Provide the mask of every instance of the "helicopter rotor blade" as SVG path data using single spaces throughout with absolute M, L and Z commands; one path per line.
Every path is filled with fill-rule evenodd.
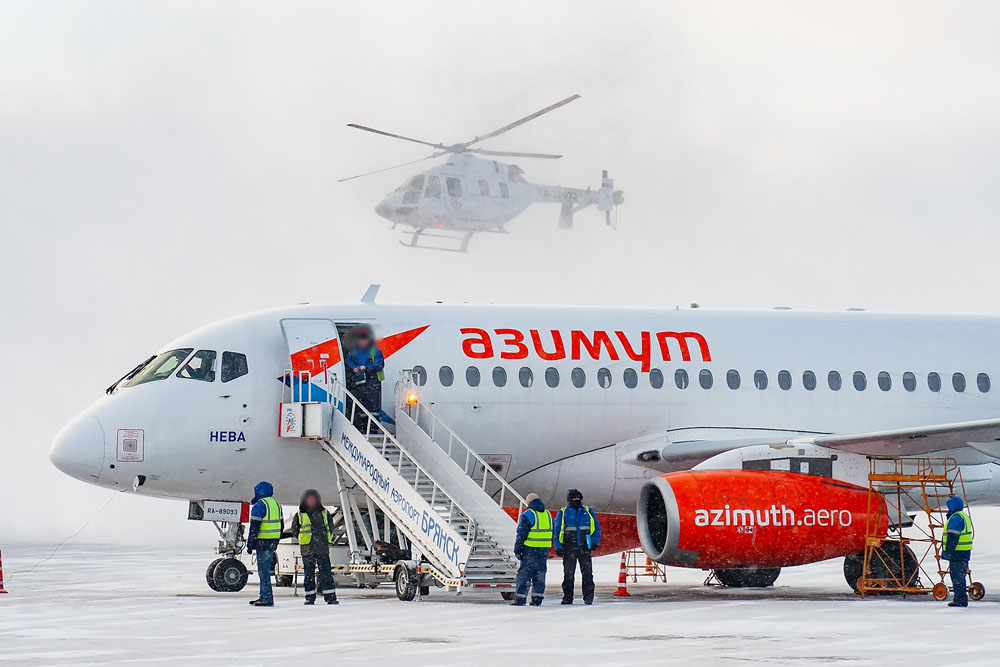
M 496 151 L 481 149 L 470 149 L 465 152 L 491 156 L 514 157 L 520 157 L 546 159 L 559 159 L 563 155 L 518 152 Z
M 336 182 L 340 183 L 371 175 L 380 173 L 420 162 L 438 157 L 442 153 L 436 153 L 425 157 L 384 168 L 337 180 Z
M 509 131 L 542 115 L 567 104 L 579 98 L 580 94 L 575 94 L 556 103 L 487 134 L 475 138 L 465 144 L 466 147 L 479 142 L 492 138 Z
M 381 135 L 433 147 L 440 150 L 448 150 L 448 147 L 439 143 L 433 143 L 404 136 L 352 123 L 351 123 L 346 126 L 353 128 Z

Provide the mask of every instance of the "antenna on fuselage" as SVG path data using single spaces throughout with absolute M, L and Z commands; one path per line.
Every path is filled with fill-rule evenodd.
M 370 284 L 360 301 L 365 304 L 374 305 L 376 300 L 377 295 L 380 289 L 380 284 Z

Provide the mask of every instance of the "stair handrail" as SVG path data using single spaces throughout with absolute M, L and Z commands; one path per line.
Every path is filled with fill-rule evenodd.
M 326 401 L 331 404 L 333 409 L 340 412 L 352 425 L 358 408 L 368 417 L 366 431 L 363 435 L 372 446 L 377 446 L 372 440 L 371 428 L 374 424 L 378 432 L 377 438 L 381 438 L 381 446 L 379 453 L 384 457 L 386 444 L 390 443 L 400 451 L 400 458 L 395 467 L 397 473 L 402 475 L 403 458 L 435 486 L 435 493 L 439 493 L 451 503 L 451 511 L 457 509 L 469 522 L 464 538 L 466 543 L 472 546 L 479 531 L 478 523 L 473 515 L 466 511 L 423 465 L 387 430 L 380 420 L 375 418 L 339 380 L 336 374 L 330 373 L 327 385 L 330 389 L 327 393 Z M 350 399 L 352 414 L 348 415 L 347 399 Z M 332 433 L 326 434 L 326 441 L 329 445 Z M 285 369 L 286 376 L 291 376 L 292 371 Z M 343 394 L 344 400 L 338 400 L 339 393 Z M 311 385 L 308 391 L 311 399 L 312 390 Z M 418 475 L 414 483 L 419 481 Z
M 417 372 L 411 369 L 405 369 L 400 372 L 400 378 L 396 385 L 396 403 L 398 408 L 406 411 L 411 420 L 436 444 L 454 460 L 452 453 L 453 445 L 457 443 L 465 452 L 466 459 L 463 469 L 466 475 L 473 479 L 472 472 L 476 469 L 473 462 L 473 471 L 469 470 L 470 461 L 481 464 L 484 471 L 481 489 L 486 492 L 487 475 L 491 475 L 500 486 L 499 499 L 494 499 L 502 509 L 508 493 L 517 503 L 517 511 L 518 517 L 527 507 L 527 501 L 487 462 L 465 441 L 439 417 L 430 408 L 425 402 L 420 399 L 419 392 L 415 391 Z M 438 428 L 444 429 L 448 437 L 447 448 L 435 437 Z M 430 430 L 421 425 L 419 418 L 421 409 L 427 414 L 430 418 Z

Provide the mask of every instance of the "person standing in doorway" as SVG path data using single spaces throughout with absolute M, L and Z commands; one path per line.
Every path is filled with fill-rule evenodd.
M 345 361 L 347 372 L 347 389 L 365 409 L 377 419 L 381 417 L 382 385 L 384 378 L 384 357 L 372 334 L 371 329 L 366 325 L 360 325 L 352 331 L 352 339 Z M 355 410 L 353 421 L 356 428 L 364 434 L 368 426 L 365 414 L 360 410 Z M 352 410 L 348 407 L 348 417 Z

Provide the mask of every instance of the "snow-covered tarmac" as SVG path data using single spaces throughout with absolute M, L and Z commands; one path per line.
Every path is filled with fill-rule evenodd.
M 400 603 L 389 585 L 375 590 L 340 589 L 341 606 L 304 607 L 289 589 L 278 589 L 275 609 L 252 609 L 246 602 L 256 596 L 256 578 L 239 594 L 212 593 L 204 583 L 204 569 L 213 556 L 209 550 L 171 548 L 160 550 L 112 546 L 64 546 L 55 557 L 30 573 L 18 574 L 48 555 L 52 547 L 8 545 L 2 550 L 9 594 L 0 596 L 0 665 L 98 665 L 114 663 L 201 665 L 351 664 L 386 665 L 601 665 L 687 663 L 696 658 L 713 665 L 744 662 L 774 664 L 999 664 L 1000 652 L 1000 556 L 982 555 L 973 562 L 976 578 L 987 585 L 987 598 L 964 611 L 927 598 L 861 600 L 850 594 L 842 578 L 840 560 L 785 570 L 772 590 L 737 590 L 703 587 L 703 572 L 671 569 L 669 583 L 633 583 L 631 598 L 613 597 L 619 559 L 608 556 L 598 560 L 598 599 L 593 607 L 558 605 L 561 563 L 550 562 L 547 603 L 541 608 L 511 608 L 494 593 L 455 595 L 436 592 L 419 602 Z

